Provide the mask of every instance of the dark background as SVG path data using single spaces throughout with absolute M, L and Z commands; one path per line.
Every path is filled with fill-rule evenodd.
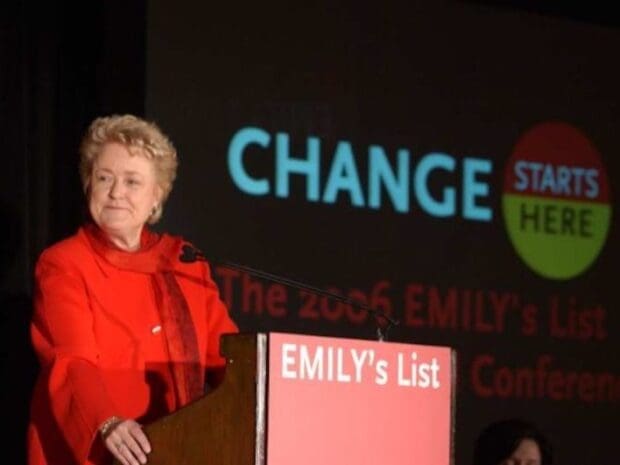
M 431 7 L 431 2 L 369 7 L 358 4 L 302 7 L 283 4 L 227 7 L 196 2 L 63 2 L 54 6 L 25 1 L 0 6 L 0 124 L 5 156 L 0 203 L 2 320 L 3 404 L 15 427 L 9 430 L 10 463 L 22 463 L 29 394 L 36 368 L 27 337 L 34 260 L 44 247 L 73 232 L 83 219 L 83 201 L 77 173 L 77 146 L 84 129 L 96 115 L 129 112 L 155 119 L 175 141 L 181 158 L 179 178 L 160 227 L 186 236 L 215 255 L 323 286 L 363 289 L 384 278 L 401 290 L 409 281 L 463 288 L 513 290 L 536 300 L 555 293 L 605 305 L 610 337 L 604 344 L 572 344 L 541 337 L 529 342 L 521 338 L 399 327 L 392 332 L 393 340 L 448 345 L 456 349 L 463 368 L 476 353 L 489 351 L 513 363 L 527 363 L 538 353 L 555 353 L 568 368 L 619 373 L 614 259 L 618 256 L 618 230 L 615 215 L 604 251 L 589 271 L 565 283 L 544 280 L 528 270 L 516 257 L 503 228 L 500 203 L 501 170 L 517 138 L 533 124 L 551 119 L 565 120 L 584 130 L 599 149 L 611 183 L 612 207 L 618 170 L 619 69 L 617 63 L 619 18 L 606 9 L 553 2 L 445 2 Z M 300 195 L 284 201 L 271 197 L 253 198 L 238 192 L 226 176 L 224 157 L 230 137 L 240 127 L 254 124 L 272 133 L 283 130 L 299 140 L 314 134 L 333 146 L 339 139 L 351 140 L 361 155 L 372 142 L 391 150 L 407 146 L 415 159 L 435 148 L 457 156 L 478 156 L 494 159 L 494 218 L 491 225 L 457 220 L 439 221 L 414 211 L 403 216 L 387 209 L 378 213 L 351 208 L 345 201 L 332 206 L 306 204 Z M 613 438 L 619 411 L 617 404 L 479 399 L 470 390 L 462 372 L 456 407 L 456 463 L 468 464 L 474 437 L 489 420 L 519 414 L 534 420 L 548 432 L 557 449 L 557 463 L 614 464 L 619 450 Z M 231 310 L 244 330 L 285 330 L 337 336 L 372 337 L 372 327 L 247 315 Z

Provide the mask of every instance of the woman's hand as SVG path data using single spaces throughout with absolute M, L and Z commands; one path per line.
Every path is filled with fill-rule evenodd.
M 106 447 L 118 461 L 125 465 L 138 465 L 147 463 L 147 455 L 151 450 L 150 444 L 140 424 L 130 419 L 124 419 L 116 417 L 106 420 L 100 429 L 101 436 Z

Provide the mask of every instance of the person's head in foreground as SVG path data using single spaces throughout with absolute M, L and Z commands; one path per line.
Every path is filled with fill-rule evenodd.
M 480 434 L 475 442 L 473 465 L 552 465 L 552 451 L 550 443 L 534 424 L 521 419 L 514 418 L 495 422 L 486 427 Z

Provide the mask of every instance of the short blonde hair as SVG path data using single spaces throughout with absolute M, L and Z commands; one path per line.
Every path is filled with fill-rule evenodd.
M 82 140 L 80 147 L 80 176 L 85 194 L 88 196 L 91 182 L 92 168 L 95 161 L 105 144 L 115 142 L 126 146 L 132 155 L 141 154 L 153 162 L 158 184 L 162 189 L 162 199 L 148 220 L 148 224 L 154 224 L 161 218 L 163 211 L 163 204 L 171 191 L 176 174 L 178 163 L 176 150 L 171 141 L 155 123 L 147 121 L 132 115 L 112 115 L 95 119 L 91 124 Z

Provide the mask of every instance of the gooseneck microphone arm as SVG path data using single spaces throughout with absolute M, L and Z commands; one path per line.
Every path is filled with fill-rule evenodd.
M 387 334 L 391 327 L 399 324 L 399 322 L 383 312 L 375 309 L 359 301 L 310 285 L 284 277 L 279 276 L 243 265 L 223 260 L 217 260 L 216 262 L 226 267 L 238 270 L 249 274 L 250 275 L 304 291 L 308 291 L 323 296 L 330 298 L 336 301 L 351 305 L 357 308 L 361 309 L 374 316 L 375 318 L 384 320 L 386 323 L 384 328 L 377 324 L 377 336 L 379 341 L 383 341 L 387 340 Z M 192 263 L 198 261 L 207 261 L 207 259 L 201 251 L 189 244 L 183 244 L 182 252 L 178 259 L 184 263 Z

